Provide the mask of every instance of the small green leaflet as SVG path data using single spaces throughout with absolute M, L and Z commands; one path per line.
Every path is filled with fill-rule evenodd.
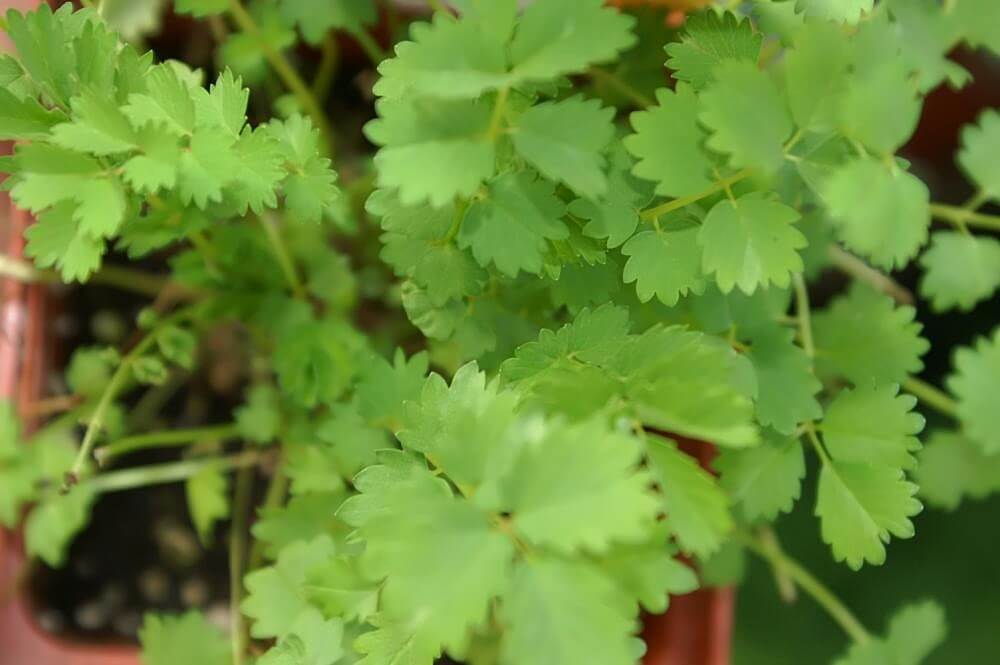
M 958 154 L 958 163 L 980 190 L 994 198 L 1000 197 L 1000 168 L 995 157 L 1000 146 L 1000 113 L 992 109 L 988 109 L 979 116 L 978 123 L 964 127 L 961 133 L 962 147 Z
M 916 465 L 912 453 L 921 447 L 916 437 L 924 427 L 924 417 L 913 411 L 917 398 L 899 393 L 898 386 L 890 385 L 879 387 L 868 386 L 842 390 L 828 407 L 821 426 L 824 442 L 834 459 L 849 463 L 882 465 L 911 470 Z
M 720 13 L 706 11 L 694 14 L 687 20 L 681 42 L 668 44 L 665 48 L 669 58 L 665 64 L 674 71 L 673 77 L 681 81 L 687 81 L 697 90 L 704 88 L 714 77 L 715 71 L 720 63 L 728 61 L 757 62 L 762 41 L 762 35 L 755 33 L 749 20 L 739 19 L 731 12 Z
M 966 434 L 988 454 L 1000 453 L 1000 411 L 996 407 L 995 397 L 1000 389 L 1000 328 L 993 333 L 992 338 L 979 338 L 973 347 L 961 347 L 954 354 L 954 372 L 946 379 L 947 386 L 958 400 L 957 413 Z
M 834 24 L 825 22 L 806 22 L 796 35 L 794 48 L 786 53 L 784 66 L 785 86 L 792 116 L 799 127 L 821 131 L 833 128 L 838 122 L 836 115 L 837 99 L 841 96 L 846 85 L 850 57 L 848 42 L 842 30 Z
M 789 512 L 801 493 L 801 484 L 806 471 L 802 445 L 797 438 L 780 435 L 770 430 L 765 429 L 760 446 L 744 450 L 725 449 L 716 459 L 714 465 L 720 474 L 720 484 L 729 493 L 732 500 L 746 519 L 752 522 L 759 520 L 773 520 L 781 513 Z
M 672 306 L 689 293 L 701 294 L 705 287 L 705 279 L 702 270 L 702 249 L 698 242 L 699 229 L 697 224 L 681 219 L 680 223 L 672 222 L 665 223 L 673 228 L 643 231 L 633 236 L 622 248 L 622 254 L 628 257 L 621 279 L 626 283 L 635 282 L 637 296 L 641 302 L 647 302 L 655 296 L 665 305 Z
M 193 665 L 228 665 L 232 659 L 229 642 L 219 629 L 209 623 L 204 615 L 196 611 L 190 611 L 182 615 L 147 614 L 139 631 L 139 638 L 142 648 L 142 661 L 144 665 L 175 665 L 182 663 Z
M 915 472 L 916 480 L 920 487 L 920 497 L 933 506 L 954 511 L 964 499 L 982 499 L 1000 490 L 1000 456 L 985 454 L 981 446 L 959 433 L 941 430 L 932 431 L 927 442 L 919 454 L 919 465 Z
M 875 265 L 889 269 L 905 265 L 916 253 L 926 239 L 930 222 L 929 195 L 927 187 L 915 176 L 895 166 L 888 168 L 883 164 L 869 158 L 856 158 L 836 168 L 822 187 L 822 197 L 841 240 L 851 249 L 870 259 Z
M 719 288 L 726 294 L 736 286 L 745 293 L 751 294 L 759 287 L 766 287 L 771 284 L 784 288 L 789 285 L 791 274 L 799 272 L 804 268 L 798 250 L 806 245 L 805 237 L 792 225 L 799 219 L 799 214 L 792 208 L 755 193 L 733 200 L 721 200 L 708 213 L 698 234 L 698 241 L 703 249 L 703 266 L 706 273 L 714 273 Z
M 806 15 L 837 22 L 854 24 L 859 21 L 863 13 L 872 11 L 874 4 L 874 0 L 797 0 L 796 9 Z
M 938 604 L 932 601 L 923 601 L 903 607 L 894 614 L 884 637 L 877 637 L 864 643 L 854 643 L 844 656 L 835 661 L 834 665 L 920 665 L 929 654 L 937 648 L 947 635 L 947 628 L 944 612 Z
M 815 397 L 823 385 L 813 376 L 811 362 L 802 349 L 793 342 L 794 332 L 776 325 L 763 327 L 751 333 L 751 342 L 748 357 L 753 366 L 757 381 L 756 411 L 759 422 L 789 436 L 802 422 L 818 419 L 822 414 L 822 409 Z
M 55 494 L 46 498 L 36 505 L 25 522 L 24 530 L 26 551 L 29 555 L 39 557 L 51 567 L 58 568 L 64 564 L 69 546 L 75 536 L 88 522 L 92 505 L 96 497 L 93 491 L 85 486 L 81 486 L 64 495 Z
M 230 509 L 227 493 L 227 478 L 219 470 L 207 467 L 186 481 L 185 487 L 189 510 L 199 536 L 203 544 L 210 544 L 214 525 L 217 521 L 225 519 L 229 514 Z
M 978 303 L 990 297 L 1000 286 L 1000 241 L 992 237 L 976 236 L 956 231 L 939 231 L 932 234 L 929 248 L 919 259 L 924 271 L 920 284 L 920 294 L 930 299 L 934 310 L 939 312 L 954 308 L 967 312 Z

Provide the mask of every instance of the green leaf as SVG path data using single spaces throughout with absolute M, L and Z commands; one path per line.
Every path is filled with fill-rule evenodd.
M 188 506 L 192 519 L 202 543 L 207 546 L 211 543 L 215 523 L 228 517 L 230 508 L 227 494 L 228 486 L 227 478 L 220 470 L 210 467 L 206 467 L 186 481 L 185 488 Z
M 859 72 L 858 67 L 839 101 L 840 128 L 845 135 L 881 154 L 892 153 L 907 141 L 915 129 L 920 116 L 923 101 L 919 98 L 909 69 L 901 58 L 888 57 L 873 63 L 865 63 L 866 67 Z
M 367 571 L 378 579 L 385 578 L 380 597 L 380 610 L 386 618 L 403 625 L 414 635 L 447 647 L 457 647 L 465 643 L 467 629 L 483 624 L 487 616 L 491 599 L 503 591 L 508 581 L 508 571 L 515 547 L 506 535 L 493 529 L 488 515 L 475 508 L 472 503 L 455 498 L 430 472 L 414 463 L 388 462 L 407 465 L 404 478 L 398 478 L 399 468 L 384 466 L 368 467 L 355 480 L 355 485 L 362 494 L 346 501 L 340 512 L 346 521 L 356 527 L 365 544 L 363 562 Z M 401 460 L 403 452 L 386 453 Z
M 381 665 L 388 663 L 395 665 L 432 665 L 441 648 L 429 640 L 413 634 L 404 626 L 390 622 L 376 616 L 370 622 L 378 629 L 362 634 L 355 642 L 355 650 L 366 655 L 356 665 Z
M 244 579 L 247 594 L 241 605 L 242 612 L 253 621 L 250 631 L 251 636 L 261 639 L 285 636 L 291 632 L 297 619 L 309 606 L 303 594 L 303 588 L 309 570 L 331 557 L 334 553 L 333 541 L 328 536 L 320 536 L 309 542 L 293 542 L 282 550 L 275 565 L 259 569 L 246 575 Z
M 702 294 L 706 284 L 702 268 L 702 249 L 698 242 L 699 226 L 685 219 L 679 224 L 670 222 L 673 228 L 644 231 L 633 236 L 622 248 L 622 254 L 628 257 L 622 276 L 622 282 L 635 283 L 637 296 L 641 302 L 648 302 L 655 295 L 664 305 L 675 306 L 680 298 L 691 293 Z
M 352 32 L 362 31 L 365 26 L 374 23 L 377 17 L 376 9 L 372 0 L 332 0 L 318 4 L 310 0 L 280 0 L 281 14 L 288 22 L 296 24 L 307 42 L 316 45 L 320 44 L 331 29 L 342 29 Z
M 161 131 L 157 125 L 151 125 L 136 133 L 136 141 L 142 153 L 129 158 L 122 167 L 122 177 L 131 187 L 139 192 L 154 193 L 162 189 L 172 189 L 176 186 L 178 168 L 181 156 L 181 149 L 176 136 L 170 133 Z
M 28 227 L 24 234 L 28 242 L 24 253 L 35 260 L 36 265 L 41 268 L 56 267 L 64 282 L 84 281 L 100 267 L 104 249 L 104 242 L 80 231 L 79 226 L 74 218 L 77 204 L 69 200 L 64 200 L 39 215 L 37 222 Z
M 38 83 L 52 101 L 67 106 L 73 89 L 72 76 L 75 72 L 73 50 L 66 47 L 71 41 L 71 36 L 66 29 L 66 19 L 73 7 L 54 12 L 46 5 L 40 5 L 36 11 L 24 13 L 11 9 L 6 12 L 6 32 L 14 46 L 20 63 L 31 78 Z
M 356 390 L 359 412 L 367 421 L 384 425 L 397 432 L 405 418 L 405 402 L 414 401 L 420 398 L 430 360 L 426 352 L 417 353 L 407 359 L 402 350 L 397 349 L 391 364 L 380 356 L 372 356 L 364 369 Z
M 48 138 L 50 130 L 66 117 L 60 111 L 47 109 L 39 104 L 35 99 L 29 97 L 19 99 L 6 89 L 0 87 L 0 139 L 7 140 L 36 140 Z
M 190 14 L 196 17 L 202 17 L 225 13 L 229 9 L 229 4 L 228 0 L 175 0 L 175 11 L 182 14 Z
M 344 499 L 340 492 L 325 492 L 291 497 L 285 505 L 278 507 L 265 507 L 251 529 L 253 536 L 264 545 L 263 553 L 269 560 L 275 560 L 287 546 L 297 542 L 309 542 L 324 534 L 331 535 L 345 529 L 345 525 L 336 518 L 335 512 Z
M 129 96 L 129 102 L 122 109 L 137 130 L 149 124 L 154 123 L 177 135 L 190 135 L 195 127 L 196 113 L 191 89 L 180 77 L 176 68 L 169 63 L 154 66 L 145 77 L 146 93 L 134 93 Z
M 336 616 L 348 620 L 358 618 L 363 620 L 368 618 L 377 606 L 379 587 L 364 576 L 357 557 L 343 556 L 329 559 L 311 570 L 304 588 L 309 601 L 319 608 L 328 616 Z
M 397 435 L 405 447 L 424 454 L 459 484 L 476 485 L 496 479 L 510 468 L 517 449 L 512 449 L 506 433 L 513 423 L 518 396 L 510 391 L 501 392 L 497 381 L 486 382 L 486 376 L 474 362 L 458 368 L 449 387 L 439 375 L 433 373 L 424 383 L 419 399 L 406 404 L 404 427 Z
M 310 120 L 300 115 L 294 115 L 284 121 L 271 121 L 261 129 L 277 139 L 286 160 L 292 165 L 283 184 L 287 212 L 293 219 L 308 223 L 315 223 L 321 220 L 324 209 L 333 204 L 340 194 L 336 186 L 336 174 L 333 170 L 329 159 L 319 156 L 320 134 L 312 125 Z M 265 165 L 263 173 L 269 172 L 270 167 Z M 268 148 L 267 161 L 271 159 Z
M 210 202 L 221 202 L 224 188 L 232 182 L 241 167 L 240 159 L 235 149 L 236 140 L 231 136 L 216 129 L 203 128 L 195 131 L 191 138 L 190 150 L 182 152 L 178 172 L 178 189 L 182 202 L 189 205 L 193 204 L 204 210 Z
M 135 360 L 131 365 L 132 374 L 136 381 L 143 384 L 154 385 L 163 385 L 169 377 L 169 372 L 165 364 L 159 357 L 153 356 L 143 356 Z
M 316 433 L 317 437 L 331 446 L 333 455 L 343 477 L 350 478 L 362 469 L 375 463 L 375 455 L 376 451 L 391 447 L 386 432 L 365 423 L 356 409 L 346 405 L 336 405 L 331 410 L 331 414 L 319 424 Z
M 1000 453 L 1000 411 L 996 407 L 995 397 L 1000 389 L 1000 328 L 990 338 L 983 337 L 978 339 L 974 347 L 961 347 L 954 353 L 954 371 L 946 380 L 947 386 L 957 399 L 957 414 L 962 424 L 965 434 L 975 441 L 988 454 Z
M 146 614 L 142 626 L 139 630 L 139 638 L 142 647 L 141 656 L 143 665 L 175 665 L 179 663 L 194 665 L 228 665 L 231 661 L 229 642 L 219 629 L 208 622 L 202 612 L 190 611 L 182 615 Z
M 651 471 L 660 487 L 668 527 L 683 551 L 704 557 L 717 550 L 733 526 L 733 520 L 729 510 L 728 499 L 710 473 L 700 467 L 695 459 L 680 451 L 672 440 L 656 436 L 648 438 L 649 444 L 647 451 Z
M 784 63 L 785 84 L 791 113 L 798 127 L 818 131 L 833 129 L 838 123 L 836 112 L 838 101 L 848 84 L 847 75 L 850 62 L 849 42 L 841 29 L 832 23 L 824 22 L 807 22 L 796 32 L 794 48 L 787 52 Z
M 391 99 L 425 96 L 452 99 L 474 99 L 486 92 L 503 87 L 508 82 L 504 45 L 493 36 L 487 26 L 468 20 L 457 20 L 445 13 L 436 13 L 431 23 L 415 23 L 411 29 L 411 41 L 402 41 L 395 46 L 396 56 L 382 62 L 378 67 L 381 77 L 372 90 L 376 96 Z
M 915 473 L 921 497 L 932 506 L 955 510 L 965 498 L 982 499 L 1000 490 L 1000 455 L 985 455 L 981 446 L 959 433 L 939 430 L 932 432 L 918 457 L 919 463 Z
M 829 406 L 821 426 L 824 442 L 832 457 L 839 462 L 879 465 L 910 469 L 916 465 L 912 453 L 921 447 L 915 435 L 922 431 L 925 421 L 923 416 L 913 411 L 918 400 L 910 395 L 899 394 L 899 387 L 895 385 L 876 386 L 869 385 L 841 391 Z
M 803 350 L 793 342 L 794 334 L 791 330 L 774 325 L 764 327 L 754 332 L 748 356 L 754 368 L 758 387 L 756 401 L 757 418 L 762 425 L 769 426 L 783 434 L 791 435 L 802 422 L 818 419 L 822 414 L 822 409 L 815 396 L 823 386 L 812 373 L 812 363 Z
M 54 494 L 47 497 L 35 506 L 25 522 L 24 533 L 26 550 L 29 555 L 38 557 L 53 568 L 60 568 L 65 562 L 68 549 L 73 539 L 89 520 L 91 507 L 96 497 L 93 491 L 85 486 L 80 486 L 65 494 Z
M 543 255 L 550 240 L 566 239 L 570 233 L 560 218 L 565 214 L 565 206 L 555 195 L 554 186 L 546 181 L 534 178 L 527 172 L 516 172 L 499 176 L 490 185 L 488 197 L 473 204 L 469 209 L 459 235 L 460 246 L 470 248 L 477 261 L 484 267 L 492 263 L 505 274 L 515 278 L 520 271 L 538 274 L 542 271 Z
M 816 512 L 821 521 L 821 533 L 823 541 L 831 545 L 835 560 L 846 562 L 851 569 L 858 570 L 866 562 L 877 565 L 884 564 L 886 556 L 885 545 L 891 537 L 910 538 L 915 532 L 910 518 L 922 510 L 921 503 L 914 498 L 917 486 L 905 480 L 901 469 L 886 466 L 825 462 L 820 473 Z
M 365 131 L 370 140 L 381 147 L 375 157 L 379 186 L 396 189 L 401 202 L 407 206 L 428 200 L 434 207 L 441 207 L 456 197 L 470 197 L 495 170 L 495 148 L 489 133 L 491 108 L 489 104 L 472 101 L 431 101 L 408 98 L 380 100 L 375 106 L 379 117 L 366 125 Z
M 604 7 L 602 0 L 549 0 L 530 5 L 521 16 L 516 33 L 509 47 L 509 53 L 512 66 L 511 78 L 515 81 L 539 81 L 585 70 L 590 65 L 612 60 L 620 52 L 633 45 L 635 40 L 632 30 L 634 19 L 611 8 Z
M 160 329 L 156 336 L 156 343 L 158 349 L 165 359 L 185 369 L 191 369 L 194 363 L 197 346 L 197 339 L 192 332 L 178 326 L 169 325 Z
M 586 100 L 578 96 L 556 102 L 548 102 L 531 107 L 519 118 L 512 134 L 514 146 L 518 153 L 548 179 L 564 183 L 579 195 L 593 199 L 601 198 L 607 190 L 607 179 L 604 173 L 605 159 L 602 152 L 614 136 L 614 108 L 601 106 L 599 100 Z
M 760 520 L 772 521 L 781 513 L 789 513 L 801 494 L 801 484 L 806 472 L 802 445 L 796 437 L 783 436 L 766 429 L 760 446 L 744 450 L 724 449 L 713 463 L 720 474 L 720 484 L 729 494 L 733 503 L 738 506 L 745 518 L 752 522 Z
M 897 306 L 891 298 L 857 281 L 846 294 L 834 299 L 826 309 L 818 312 L 814 318 L 814 330 L 817 355 L 816 361 L 821 373 L 844 376 L 858 386 L 874 384 L 900 383 L 923 368 L 921 358 L 931 346 L 920 335 L 923 326 L 915 320 L 916 312 L 912 306 Z
M 690 85 L 681 81 L 674 92 L 664 87 L 656 91 L 657 105 L 647 110 L 632 113 L 630 120 L 635 133 L 624 139 L 624 146 L 639 160 L 632 171 L 636 176 L 656 183 L 656 193 L 663 196 L 682 197 L 697 194 L 709 188 L 713 182 L 709 176 L 713 165 L 702 147 L 707 135 L 698 122 L 699 99 Z
M 730 61 L 757 63 L 763 36 L 755 32 L 749 20 L 739 19 L 731 12 L 716 13 L 711 10 L 692 14 L 685 24 L 685 33 L 679 43 L 668 44 L 665 48 L 669 58 L 666 64 L 672 70 L 674 79 L 688 82 L 699 91 L 712 81 L 719 63 Z
M 947 627 L 943 610 L 935 601 L 923 601 L 905 606 L 896 612 L 890 621 L 885 638 L 878 637 L 864 643 L 854 643 L 845 656 L 837 660 L 834 665 L 919 665 L 946 637 Z
M 195 126 L 202 128 L 218 128 L 226 131 L 235 137 L 240 135 L 246 122 L 246 111 L 249 98 L 249 90 L 242 85 L 242 79 L 233 75 L 232 71 L 227 68 L 210 87 L 208 91 L 199 87 L 194 92 Z
M 257 665 L 332 665 L 343 657 L 343 622 L 338 619 L 325 620 L 318 610 L 309 608 L 299 614 L 288 633 L 279 639 L 277 643 L 257 661 Z
M 798 12 L 804 13 L 808 16 L 812 16 L 831 21 L 854 24 L 859 22 L 862 14 L 873 11 L 874 0 L 797 0 L 796 8 Z
M 573 425 L 552 426 L 541 438 L 526 445 L 507 474 L 501 488 L 502 501 L 507 512 L 513 513 L 513 526 L 529 543 L 567 554 L 583 549 L 592 552 L 606 551 L 612 542 L 636 543 L 644 540 L 656 518 L 658 501 L 649 490 L 649 476 L 637 470 L 641 451 L 636 439 L 609 431 L 596 419 Z
M 721 63 L 715 71 L 715 78 L 700 95 L 702 109 L 698 119 L 712 132 L 706 144 L 711 149 L 729 156 L 729 164 L 735 168 L 757 167 L 769 171 L 777 171 L 784 162 L 784 142 L 792 132 L 793 124 L 785 100 L 767 73 L 757 69 L 754 63 L 738 61 Z
M 72 99 L 73 121 L 55 126 L 52 131 L 52 141 L 56 144 L 69 149 L 100 155 L 111 155 L 129 151 L 137 147 L 136 133 L 113 99 L 107 99 L 91 91 L 84 91 L 80 96 Z
M 724 294 L 738 286 L 744 293 L 751 294 L 760 286 L 766 287 L 772 284 L 785 289 L 790 283 L 791 274 L 799 272 L 804 268 L 798 250 L 806 246 L 806 239 L 793 225 L 799 218 L 798 212 L 784 204 L 765 198 L 762 194 L 752 193 L 733 201 L 724 200 L 714 205 L 706 217 L 698 234 L 698 240 L 703 249 L 703 266 L 706 273 L 715 273 L 716 282 Z
M 979 116 L 977 124 L 966 125 L 961 132 L 961 148 L 957 157 L 958 162 L 962 169 L 981 191 L 995 199 L 1000 197 L 1000 168 L 995 157 L 1000 147 L 1000 113 L 993 109 L 988 109 Z
M 637 599 L 647 611 L 656 614 L 663 613 L 669 606 L 669 595 L 686 594 L 698 588 L 698 578 L 692 569 L 677 558 L 673 549 L 665 544 L 666 530 L 657 528 L 655 532 L 656 538 L 647 543 L 635 545 L 618 545 L 602 556 L 600 562 L 602 569 L 621 587 Z
M 634 232 L 640 221 L 640 213 L 652 198 L 653 194 L 651 186 L 632 175 L 633 161 L 621 144 L 616 144 L 611 150 L 607 192 L 604 198 L 598 201 L 586 198 L 580 198 L 572 201 L 568 209 L 571 214 L 588 221 L 582 230 L 587 237 L 606 239 L 608 248 L 617 247 L 626 241 Z
M 920 283 L 920 294 L 931 300 L 931 306 L 937 313 L 956 307 L 963 311 L 971 310 L 977 303 L 990 297 L 1000 286 L 1000 241 L 991 237 L 974 236 L 956 231 L 938 231 L 931 235 L 930 248 L 920 257 L 920 263 L 925 271 Z
M 247 395 L 246 402 L 235 411 L 235 419 L 240 436 L 249 441 L 264 444 L 273 440 L 278 434 L 281 428 L 282 418 L 279 395 L 277 391 L 272 385 L 260 383 L 251 387 Z
M 889 269 L 903 266 L 911 259 L 926 240 L 930 221 L 929 196 L 927 187 L 915 176 L 896 167 L 888 168 L 883 164 L 869 158 L 856 158 L 835 169 L 822 186 L 822 197 L 841 240 L 851 249 L 870 259 L 877 266 Z
M 634 612 L 630 604 L 623 603 L 612 582 L 593 566 L 586 563 L 549 558 L 542 558 L 521 564 L 515 572 L 512 587 L 501 609 L 501 618 L 507 626 L 501 645 L 502 662 L 524 665 L 549 665 L 553 663 L 600 663 L 604 665 L 629 665 L 635 662 L 632 640 Z

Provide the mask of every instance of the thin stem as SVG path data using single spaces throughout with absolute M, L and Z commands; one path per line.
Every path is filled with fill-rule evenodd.
M 648 221 L 656 219 L 675 210 L 681 209 L 698 201 L 713 195 L 748 177 L 753 173 L 750 169 L 744 169 L 716 182 L 704 191 L 689 196 L 676 199 L 642 211 L 640 215 L 641 219 Z
M 793 603 L 797 598 L 796 587 L 794 581 L 784 570 L 778 567 L 772 566 L 772 570 L 779 596 L 787 603 Z M 764 526 L 758 530 L 758 537 L 762 545 L 772 550 L 783 554 L 783 550 L 775 532 L 772 528 Z
M 235 423 L 229 424 L 152 432 L 122 438 L 110 443 L 95 450 L 95 456 L 102 465 L 113 458 L 140 450 L 164 447 L 181 446 L 204 441 L 220 441 L 239 437 L 239 429 Z
M 318 100 L 323 100 L 327 98 L 339 63 L 339 51 L 334 31 L 329 31 L 325 36 L 322 47 L 322 56 L 312 86 L 313 96 Z
M 932 216 L 936 218 L 950 223 L 959 227 L 964 226 L 975 227 L 995 231 L 1000 231 L 1000 215 L 996 215 L 981 213 L 963 207 L 937 203 L 931 203 L 930 208 Z
M 118 266 L 106 265 L 89 277 L 88 283 L 112 286 L 128 292 L 154 297 L 169 283 L 167 278 L 137 270 Z M 61 281 L 59 274 L 53 271 L 38 269 L 29 263 L 7 256 L 0 256 L 0 275 L 11 277 L 26 283 L 57 283 Z
M 916 396 L 921 402 L 943 414 L 953 418 L 957 418 L 958 403 L 943 391 L 934 386 L 915 377 L 910 377 L 903 382 L 903 389 Z
M 790 578 L 818 604 L 819 604 L 855 643 L 864 644 L 871 641 L 871 635 L 849 609 L 836 595 L 805 568 L 778 548 L 772 547 L 765 541 L 744 532 L 737 532 L 737 537 L 746 547 L 769 563 L 774 568 L 781 571 Z
M 307 293 L 294 265 L 293 261 L 276 224 L 270 216 L 257 217 L 263 227 L 288 284 L 294 296 L 298 299 L 303 300 L 307 299 Z
M 362 30 L 350 32 L 373 65 L 377 66 L 388 57 L 388 54 L 369 32 Z
M 243 565 L 245 559 L 247 544 L 246 534 L 253 478 L 253 470 L 249 467 L 243 467 L 237 475 L 233 503 L 232 521 L 230 526 L 229 551 L 230 596 L 230 631 L 233 661 L 233 665 L 243 665 L 246 640 L 246 633 L 241 608 Z
M 98 493 L 108 493 L 185 480 L 208 468 L 224 471 L 256 465 L 264 458 L 266 452 L 254 450 L 226 457 L 206 457 L 162 464 L 144 466 L 109 472 L 84 481 L 88 487 Z
M 824 465 L 831 465 L 832 461 L 830 457 L 821 442 L 816 431 L 815 422 L 809 421 L 803 424 L 804 431 L 817 454 L 820 458 Z
M 835 267 L 846 274 L 858 280 L 868 284 L 878 291 L 882 292 L 903 304 L 914 304 L 914 297 L 911 292 L 887 275 L 873 268 L 857 257 L 835 245 L 831 245 L 828 249 L 828 258 Z
M 324 145 L 331 156 L 334 151 L 334 139 L 332 129 L 322 108 L 306 84 L 296 70 L 281 52 L 274 49 L 262 35 L 259 27 L 254 19 L 239 0 L 229 0 L 229 12 L 237 26 L 244 32 L 255 38 L 258 47 L 284 84 L 293 94 L 312 119 L 322 136 Z
M 810 305 L 808 291 L 804 280 L 802 274 L 796 273 L 793 277 L 796 301 L 796 311 L 801 340 L 806 355 L 811 359 L 815 357 L 815 348 L 811 323 Z
M 279 460 L 272 477 L 268 485 L 265 497 L 259 509 L 261 513 L 280 506 L 285 500 L 289 483 L 289 478 L 284 470 L 283 460 Z M 251 549 L 246 570 L 250 573 L 260 567 L 264 557 L 264 550 L 263 541 L 254 539 Z
M 491 140 L 495 140 L 499 135 L 502 128 L 502 123 L 506 105 L 509 94 L 509 88 L 503 87 L 498 91 L 492 114 L 487 136 Z
M 191 315 L 191 310 L 186 308 L 160 321 L 121 361 L 104 390 L 96 407 L 87 425 L 81 445 L 76 458 L 71 468 L 66 474 L 64 481 L 64 491 L 79 481 L 79 476 L 93 448 L 98 434 L 104 425 L 104 421 L 113 401 L 128 379 L 133 363 L 153 345 L 162 331 L 168 326 Z
M 455 205 L 452 223 L 446 235 L 442 240 L 442 244 L 449 244 L 457 237 L 461 229 L 469 203 L 467 199 L 459 199 Z
M 601 68 L 595 67 L 588 70 L 588 75 L 593 79 L 596 84 L 606 86 L 613 89 L 626 98 L 635 104 L 636 107 L 643 109 L 654 105 L 654 100 L 644 94 L 618 76 Z

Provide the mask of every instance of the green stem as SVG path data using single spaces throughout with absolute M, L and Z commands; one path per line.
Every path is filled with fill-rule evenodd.
M 191 315 L 191 308 L 185 308 L 162 320 L 130 351 L 122 359 L 104 390 L 87 425 L 79 451 L 71 468 L 66 474 L 64 481 L 64 490 L 77 483 L 83 468 L 92 451 L 98 434 L 104 426 L 105 419 L 114 399 L 125 384 L 130 374 L 132 364 L 154 344 L 163 329 Z
M 128 268 L 106 265 L 89 277 L 88 283 L 111 286 L 129 292 L 152 297 L 157 296 L 168 283 L 167 278 Z M 57 283 L 61 281 L 59 275 L 53 271 L 39 269 L 27 262 L 7 256 L 0 256 L 0 275 L 8 276 L 26 283 Z
M 843 602 L 828 588 L 800 564 L 779 549 L 745 532 L 737 532 L 736 536 L 742 544 L 769 563 L 773 567 L 789 577 L 818 604 L 819 604 L 855 643 L 864 644 L 871 641 L 871 635 Z
M 262 513 L 279 506 L 284 502 L 289 483 L 289 478 L 285 472 L 283 461 L 280 460 L 268 485 L 265 497 L 258 512 Z M 254 538 L 250 553 L 246 572 L 251 572 L 260 567 L 264 557 L 263 541 Z
M 94 454 L 102 464 L 116 457 L 140 450 L 164 447 L 181 446 L 204 441 L 219 441 L 239 437 L 239 429 L 235 423 L 229 424 L 152 432 L 122 438 L 108 444 L 96 450 Z
M 233 665 L 243 665 L 247 637 L 241 609 L 243 566 L 245 559 L 247 543 L 246 534 L 253 478 L 253 470 L 249 467 L 242 467 L 237 475 L 233 503 L 232 521 L 230 526 L 229 553 L 230 595 L 230 631 Z
M 902 304 L 914 304 L 914 297 L 911 292 L 887 275 L 871 267 L 859 258 L 835 245 L 831 245 L 828 249 L 828 258 L 833 266 L 851 277 L 868 284 L 876 290 L 886 294 Z
M 932 216 L 936 218 L 950 223 L 960 228 L 964 226 L 976 227 L 994 231 L 1000 231 L 1000 215 L 996 215 L 981 213 L 963 207 L 937 203 L 931 203 L 930 208 Z
M 333 79 L 338 67 L 339 53 L 335 33 L 331 31 L 325 35 L 322 47 L 322 56 L 312 86 L 312 94 L 318 100 L 325 100 L 329 94 Z
M 258 47 L 284 84 L 293 94 L 311 118 L 323 137 L 323 142 L 327 152 L 332 156 L 334 149 L 334 139 L 332 129 L 322 108 L 306 84 L 295 69 L 281 52 L 274 49 L 262 35 L 257 23 L 239 0 L 229 0 L 229 12 L 237 26 L 256 40 Z
M 491 118 L 487 134 L 487 137 L 492 141 L 496 140 L 501 131 L 504 112 L 509 94 L 509 88 L 503 87 L 498 91 Z
M 916 396 L 920 401 L 933 408 L 939 412 L 952 418 L 957 418 L 957 412 L 958 406 L 957 402 L 943 391 L 934 386 L 915 377 L 910 377 L 904 381 L 903 386 L 904 390 Z
M 685 207 L 715 194 L 748 177 L 753 173 L 750 169 L 744 169 L 716 182 L 711 186 L 702 192 L 685 197 L 679 198 L 642 211 L 639 216 L 645 221 L 651 221 L 671 212 Z
M 644 109 L 654 105 L 654 100 L 645 95 L 616 75 L 600 68 L 595 67 L 589 70 L 588 75 L 599 85 L 604 85 L 615 90 L 624 97 L 631 101 L 637 108 Z
M 276 224 L 270 216 L 262 216 L 258 218 L 265 232 L 288 284 L 295 298 L 302 300 L 307 300 L 307 294 L 303 284 L 296 270 L 291 256 Z
M 208 468 L 224 471 L 256 465 L 263 459 L 264 451 L 249 451 L 226 457 L 208 457 L 161 464 L 138 467 L 109 472 L 84 481 L 88 487 L 98 493 L 108 493 L 185 480 Z
M 350 32 L 373 65 L 377 66 L 388 57 L 388 54 L 369 32 L 362 30 Z
M 815 348 L 811 323 L 810 305 L 808 291 L 805 282 L 801 273 L 795 273 L 793 277 L 796 301 L 796 311 L 798 323 L 803 349 L 811 361 L 815 356 Z
M 453 217 L 453 221 L 445 237 L 443 238 L 442 243 L 446 245 L 452 242 L 457 236 L 461 229 L 469 203 L 467 199 L 460 199 L 456 202 Z

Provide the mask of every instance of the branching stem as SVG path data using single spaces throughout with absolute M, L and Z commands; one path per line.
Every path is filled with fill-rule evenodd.
M 307 294 L 304 286 L 299 276 L 287 247 L 275 222 L 269 215 L 258 217 L 285 277 L 291 291 L 296 299 L 307 300 Z
M 238 428 L 235 423 L 183 429 L 157 431 L 121 438 L 97 449 L 94 454 L 101 464 L 119 456 L 141 450 L 154 448 L 180 446 L 206 441 L 219 441 L 235 438 L 239 435 Z
M 876 290 L 886 294 L 902 304 L 913 304 L 915 300 L 911 292 L 887 275 L 871 267 L 859 258 L 835 245 L 831 245 L 828 250 L 828 258 L 835 267 L 846 274 L 860 281 L 867 283 Z
M 931 203 L 930 208 L 933 217 L 950 223 L 960 228 L 965 226 L 1000 232 L 1000 215 L 980 213 L 966 207 L 937 203 Z
M 654 220 L 673 211 L 680 209 L 713 195 L 750 176 L 753 172 L 749 169 L 744 169 L 718 181 L 702 192 L 685 197 L 675 199 L 651 208 L 644 210 L 640 213 L 641 219 L 645 221 Z
M 87 486 L 98 493 L 108 493 L 185 480 L 208 468 L 224 471 L 256 465 L 265 458 L 266 452 L 253 450 L 226 457 L 205 457 L 162 464 L 150 465 L 109 472 L 85 481 Z
M 903 389 L 917 397 L 919 401 L 931 407 L 942 414 L 953 418 L 957 418 L 958 403 L 943 391 L 934 386 L 915 377 L 911 377 L 903 382 Z

